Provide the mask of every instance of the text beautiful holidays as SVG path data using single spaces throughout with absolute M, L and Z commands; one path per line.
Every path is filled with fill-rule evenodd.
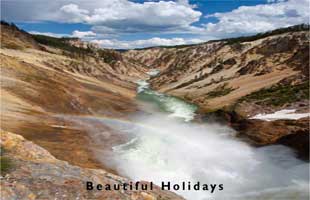
M 120 190 L 128 190 L 132 191 L 143 190 L 153 190 L 154 187 L 158 187 L 152 182 L 131 182 L 125 183 L 107 184 L 103 184 L 95 183 L 87 180 L 86 185 L 86 190 L 101 190 L 105 191 Z M 186 191 L 192 190 L 201 191 L 210 191 L 208 192 L 213 193 L 216 191 L 220 191 L 224 190 L 224 188 L 223 184 L 206 184 L 199 182 L 195 182 L 193 183 L 188 181 L 184 181 L 179 183 L 173 183 L 169 181 L 162 181 L 160 185 L 161 190 L 177 191 L 181 190 Z

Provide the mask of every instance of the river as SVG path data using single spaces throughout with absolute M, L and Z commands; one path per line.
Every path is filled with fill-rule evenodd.
M 309 163 L 298 159 L 293 151 L 285 146 L 277 145 L 255 148 L 235 137 L 236 132 L 224 124 L 208 123 L 200 123 L 193 121 L 197 107 L 180 99 L 154 91 L 149 88 L 149 84 L 145 81 L 139 81 L 137 100 L 142 111 L 130 117 L 130 123 L 118 121 L 104 121 L 109 126 L 129 136 L 129 142 L 113 147 L 113 164 L 119 174 L 137 181 L 142 180 L 151 181 L 159 185 L 164 181 L 179 184 L 183 182 L 194 184 L 198 182 L 202 184 L 223 184 L 223 190 L 215 189 L 212 194 L 211 191 L 181 190 L 174 191 L 189 200 L 228 200 L 235 199 L 254 200 L 258 199 L 265 200 L 294 200 L 309 199 Z

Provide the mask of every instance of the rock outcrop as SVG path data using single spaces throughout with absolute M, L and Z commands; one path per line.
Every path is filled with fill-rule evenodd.
M 306 82 L 309 77 L 309 34 L 307 26 L 296 26 L 296 27 L 275 31 L 268 33 L 246 38 L 237 38 L 218 41 L 211 41 L 206 43 L 194 45 L 175 47 L 159 47 L 137 50 L 131 50 L 125 53 L 125 56 L 142 63 L 152 68 L 160 69 L 160 74 L 150 80 L 153 88 L 162 92 L 183 98 L 198 105 L 207 112 L 214 110 L 232 106 L 245 96 L 277 84 L 288 87 L 298 85 Z M 293 100 L 295 102 L 299 100 L 307 99 L 306 94 L 299 94 L 302 96 Z M 283 101 L 282 105 L 289 102 L 288 98 L 279 96 L 278 98 Z
M 182 198 L 170 192 L 161 190 L 157 185 L 153 190 L 144 191 L 142 190 L 133 191 L 127 190 L 113 191 L 86 190 L 86 182 L 90 181 L 94 183 L 105 185 L 106 184 L 121 184 L 131 182 L 128 179 L 114 175 L 103 170 L 82 168 L 71 165 L 67 162 L 58 160 L 47 151 L 31 142 L 26 140 L 21 136 L 9 132 L 1 131 L 1 147 L 6 151 L 2 155 L 10 160 L 10 166 L 6 172 L 2 173 L 1 182 L 1 199 L 9 200 L 18 199 L 28 200 L 41 199 L 83 200 L 90 199 L 109 199 L 114 200 L 118 199 L 127 200 L 162 200 L 166 199 L 177 200 Z
M 259 114 L 273 113 L 284 109 L 294 109 L 298 113 L 309 113 L 309 25 L 300 25 L 253 36 L 212 41 L 201 44 L 170 47 L 159 47 L 137 50 L 131 50 L 125 53 L 126 57 L 142 63 L 152 68 L 160 69 L 159 75 L 151 79 L 151 84 L 154 89 L 179 97 L 198 105 L 202 114 L 217 116 L 217 122 L 222 118 L 238 131 L 239 135 L 248 136 L 255 144 L 264 145 L 279 143 L 287 145 L 297 149 L 301 156 L 309 158 L 308 150 L 309 146 L 309 118 L 298 120 L 283 120 L 271 121 L 253 120 L 249 118 Z
M 147 77 L 146 69 L 136 63 L 128 61 L 118 52 L 112 50 L 83 48 L 72 46 L 66 42 L 68 38 L 54 38 L 46 36 L 34 36 L 19 29 L 15 26 L 1 22 L 1 47 L 0 51 L 1 65 L 1 129 L 19 134 L 45 148 L 58 158 L 79 166 L 97 168 L 105 167 L 93 156 L 92 143 L 89 133 L 95 134 L 101 131 L 110 131 L 107 127 L 91 124 L 92 131 L 79 128 L 68 119 L 73 116 L 81 116 L 90 115 L 94 116 L 123 117 L 127 113 L 138 109 L 133 100 L 136 94 L 136 80 Z M 105 140 L 107 148 L 111 146 L 110 142 L 115 140 L 112 133 L 110 140 Z M 65 114 L 66 118 L 58 117 Z
M 184 199 L 171 192 L 163 191 L 156 186 L 151 190 L 146 191 L 138 190 L 86 191 L 86 180 L 99 184 L 116 184 L 130 183 L 128 179 L 115 175 L 115 171 L 99 161 L 94 152 L 98 144 L 92 139 L 92 135 L 104 132 L 106 134 L 100 138 L 100 147 L 109 151 L 113 144 L 125 139 L 115 134 L 106 126 L 93 120 L 86 120 L 86 116 L 123 118 L 126 113 L 138 110 L 134 99 L 136 92 L 136 80 L 148 77 L 146 69 L 137 63 L 129 61 L 118 52 L 111 50 L 92 48 L 76 41 L 70 43 L 68 38 L 54 38 L 46 36 L 35 36 L 20 30 L 14 25 L 1 22 L 1 47 L 0 51 L 1 65 L 1 129 L 6 131 L 1 131 L 1 199 L 11 200 L 16 199 L 69 199 L 120 199 L 137 200 Z
M 248 119 L 252 116 L 262 112 L 266 113 L 291 107 L 298 112 L 309 112 L 309 48 L 308 44 L 309 32 L 302 28 L 290 28 L 253 37 L 213 41 L 202 44 L 167 48 L 160 47 L 138 50 L 132 50 L 122 53 L 112 50 L 97 48 L 79 41 L 73 41 L 67 38 L 56 38 L 39 35 L 32 35 L 20 30 L 16 26 L 1 22 L 1 47 L 0 51 L 1 65 L 1 130 L 1 145 L 5 151 L 3 155 L 12 163 L 1 179 L 2 197 L 6 199 L 126 199 L 134 200 L 165 199 L 183 199 L 173 193 L 162 191 L 157 187 L 152 191 L 120 191 L 106 192 L 100 191 L 88 192 L 84 189 L 86 180 L 101 183 L 123 183 L 130 180 L 114 175 L 115 171 L 102 163 L 94 155 L 93 149 L 97 145 L 92 139 L 91 134 L 108 133 L 99 140 L 104 150 L 109 148 L 123 140 L 107 127 L 86 117 L 90 116 L 96 118 L 104 117 L 125 118 L 127 113 L 135 111 L 139 109 L 134 100 L 136 93 L 136 80 L 149 78 L 147 71 L 151 68 L 160 69 L 160 75 L 149 79 L 154 89 L 185 99 L 200 106 L 202 115 L 216 115 L 227 120 L 231 126 L 238 130 L 240 136 L 246 136 L 257 145 L 265 145 L 277 143 L 288 145 L 298 150 L 303 157 L 309 157 L 306 151 L 309 147 L 309 118 L 297 120 L 279 120 L 270 122 Z

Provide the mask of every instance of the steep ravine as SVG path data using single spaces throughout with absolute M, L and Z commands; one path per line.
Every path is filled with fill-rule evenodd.
M 73 44 L 68 44 L 65 39 L 42 36 L 34 36 L 20 30 L 16 26 L 1 22 L 1 47 L 0 51 L 1 63 L 1 135 L 1 198 L 8 200 L 17 199 L 112 199 L 144 200 L 163 199 L 184 199 L 170 191 L 162 191 L 154 185 L 154 191 L 129 191 L 119 190 L 110 192 L 100 191 L 86 191 L 86 181 L 103 184 L 123 184 L 132 180 L 115 175 L 117 171 L 102 160 L 102 155 L 114 146 L 126 142 L 126 137 L 117 133 L 102 122 L 91 120 L 89 116 L 125 119 L 128 114 L 138 110 L 138 106 L 135 101 L 136 89 L 135 80 L 148 77 L 147 70 L 134 62 L 130 62 L 119 53 L 112 50 L 82 48 L 74 46 L 84 42 L 75 40 Z
M 134 80 L 148 76 L 143 68 L 129 62 L 122 58 L 120 54 L 114 51 L 95 49 L 91 51 L 64 44 L 60 39 L 47 37 L 40 38 L 39 43 L 32 35 L 21 31 L 16 27 L 6 24 L 1 24 L 1 48 L 0 52 L 1 64 L 1 129 L 19 134 L 45 148 L 57 158 L 82 167 L 100 168 L 104 167 L 93 154 L 93 143 L 88 134 L 89 132 L 96 133 L 109 130 L 101 124 L 96 123 L 84 128 L 75 123 L 64 119 L 61 115 L 71 116 L 76 115 L 97 115 L 112 116 L 121 118 L 127 113 L 137 110 L 137 106 L 133 100 L 135 96 L 135 85 Z M 106 149 L 113 143 L 121 139 L 110 141 L 105 137 Z M 44 44 L 40 43 L 43 39 Z
M 164 181 L 180 184 L 185 181 L 217 184 L 215 191 L 211 192 L 210 185 L 208 191 L 180 190 L 175 192 L 188 199 L 197 200 L 212 197 L 219 199 L 309 199 L 309 163 L 299 159 L 295 151 L 282 145 L 271 145 L 279 142 L 303 152 L 308 147 L 305 138 L 309 138 L 309 119 L 265 121 L 251 118 L 260 116 L 258 111 L 269 113 L 285 109 L 303 114 L 308 111 L 307 88 L 307 41 L 308 33 L 303 30 L 292 30 L 232 44 L 224 41 L 216 41 L 187 47 L 157 48 L 128 51 L 124 53 L 93 47 L 85 49 L 82 41 L 30 35 L 9 24 L 1 24 L 1 130 L 1 158 L 9 159 L 8 169 L 2 174 L 1 183 L 6 199 L 117 199 L 144 200 L 183 199 L 172 192 L 162 191 L 157 187 L 152 191 L 140 191 L 86 192 L 84 183 L 88 180 L 101 183 L 120 183 L 131 181 L 153 181 L 159 185 Z M 261 148 L 256 148 L 238 136 L 245 136 Z M 222 183 L 225 190 L 219 190 Z
M 108 184 L 119 184 L 130 183 L 131 180 L 112 174 L 100 169 L 81 168 L 70 164 L 64 161 L 58 160 L 47 151 L 41 147 L 29 141 L 18 135 L 3 131 L 1 131 L 1 162 L 10 163 L 10 168 L 4 173 L 2 168 L 1 187 L 1 199 L 6 200 L 13 200 L 55 199 L 70 200 L 74 199 L 78 200 L 95 199 L 105 199 L 140 200 L 153 200 L 155 199 L 162 200 L 168 199 L 179 200 L 184 199 L 170 192 L 160 190 L 157 186 L 151 191 L 145 191 L 139 190 L 135 191 L 123 190 L 106 192 L 97 190 L 89 191 L 85 189 L 86 182 L 91 181 L 98 184 L 99 183 L 103 185 Z
M 274 91 L 269 95 L 278 95 L 274 102 L 266 101 L 263 99 L 248 98 L 248 103 L 254 103 L 255 105 L 242 104 L 242 110 L 238 110 L 241 115 L 255 115 L 259 111 L 264 111 L 264 107 L 270 107 L 275 106 L 276 108 L 287 107 L 291 104 L 307 99 L 307 96 L 299 85 L 305 83 L 309 77 L 309 47 L 308 43 L 309 33 L 306 28 L 298 27 L 294 29 L 285 29 L 280 33 L 263 36 L 264 34 L 251 38 L 237 38 L 233 40 L 212 41 L 202 44 L 180 47 L 156 47 L 147 49 L 135 50 L 131 50 L 125 53 L 124 56 L 142 63 L 152 68 L 160 69 L 160 74 L 152 79 L 150 83 L 155 90 L 183 98 L 200 106 L 203 110 L 207 112 L 223 108 L 229 108 L 240 101 L 244 97 L 253 93 L 272 86 L 282 87 L 282 97 Z M 295 97 L 293 92 L 284 86 L 296 86 L 300 93 Z M 307 109 L 307 102 L 302 102 L 300 110 Z M 262 104 L 268 104 L 259 108 L 254 107 Z M 291 100 L 287 99 L 291 96 Z
M 203 44 L 175 47 L 157 47 L 146 49 L 126 51 L 124 56 L 153 68 L 160 70 L 160 74 L 149 81 L 153 89 L 163 93 L 178 97 L 199 106 L 199 112 L 205 119 L 215 118 L 224 121 L 239 132 L 239 136 L 245 136 L 257 145 L 265 145 L 279 143 L 293 147 L 299 152 L 300 156 L 309 160 L 309 142 L 309 96 L 309 37 L 308 26 L 296 26 L 277 30 L 271 32 L 250 37 L 245 37 L 216 41 L 211 41 Z M 288 115 L 278 115 L 278 121 L 273 121 L 250 119 L 256 116 L 285 112 L 287 110 L 293 114 L 304 116 L 304 118 L 294 119 L 287 118 Z
M 273 145 L 259 148 L 251 146 L 246 142 L 235 137 L 237 133 L 223 123 L 212 122 L 206 118 L 203 123 L 195 120 L 197 107 L 180 99 L 151 90 L 146 81 L 139 81 L 137 101 L 141 102 L 140 109 L 144 112 L 139 112 L 131 115 L 130 120 L 121 120 L 105 118 L 101 120 L 104 124 L 130 137 L 128 142 L 114 147 L 110 160 L 120 174 L 127 176 L 134 180 L 141 180 L 153 181 L 159 185 L 164 181 L 179 185 L 186 184 L 185 189 L 173 190 L 177 193 L 190 200 L 199 200 L 211 198 L 220 199 L 267 199 L 307 199 L 309 195 L 308 189 L 309 163 L 298 159 L 294 151 L 281 145 Z M 208 190 L 202 191 L 196 191 L 193 187 L 198 185 L 209 184 Z M 215 190 L 211 193 L 210 184 L 216 184 Z M 219 185 L 224 187 L 223 192 Z

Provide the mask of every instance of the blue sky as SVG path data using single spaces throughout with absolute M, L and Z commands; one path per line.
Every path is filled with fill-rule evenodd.
M 213 39 L 218 39 L 228 37 L 234 37 L 244 35 L 249 35 L 274 29 L 302 23 L 309 23 L 309 0 L 164 0 L 87 0 L 57 0 L 53 1 L 43 0 L 2 0 L 1 5 L 1 18 L 7 21 L 16 23 L 19 27 L 31 33 L 51 35 L 58 37 L 66 36 L 79 37 L 84 40 L 94 42 L 105 48 L 136 48 L 161 45 L 172 45 L 197 43 Z

